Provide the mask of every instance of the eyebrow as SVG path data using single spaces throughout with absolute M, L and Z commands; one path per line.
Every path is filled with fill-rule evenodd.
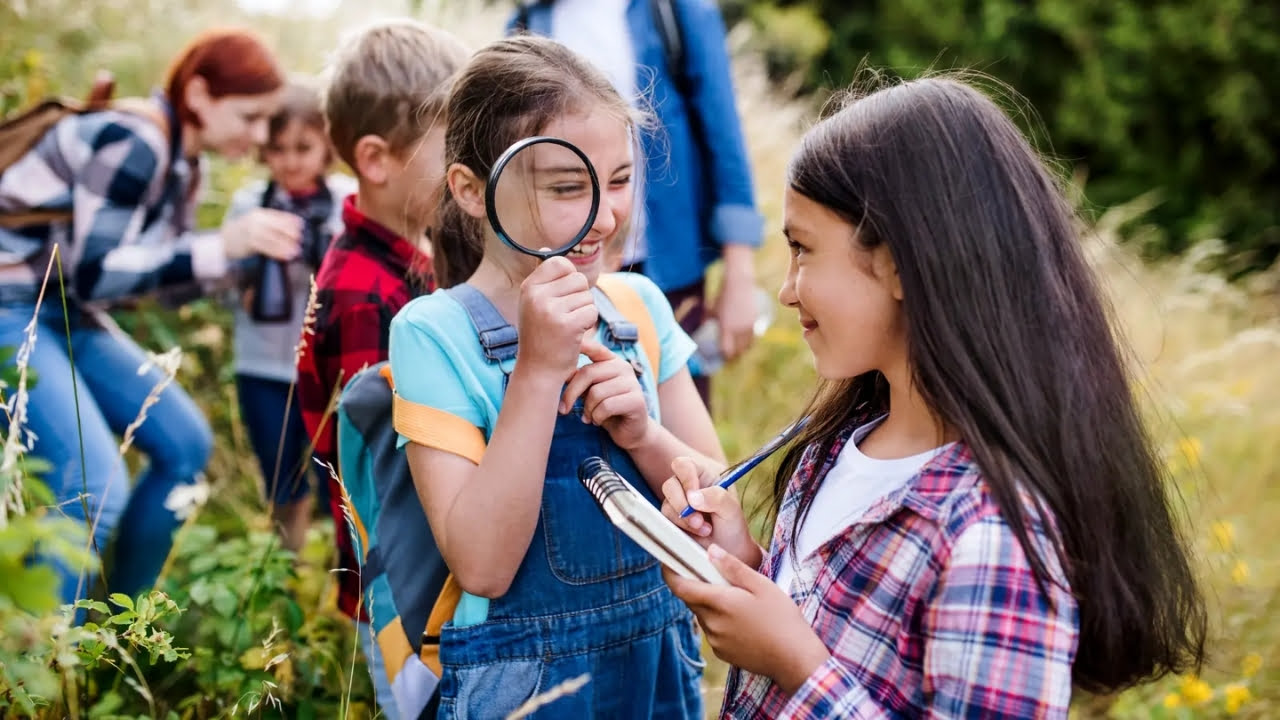
M 586 174 L 586 168 L 582 166 L 554 166 L 550 167 L 535 167 L 533 171 L 535 175 L 543 176 L 544 175 L 579 175 Z

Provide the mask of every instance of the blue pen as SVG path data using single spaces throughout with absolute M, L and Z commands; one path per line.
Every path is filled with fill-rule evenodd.
M 722 488 L 727 488 L 743 477 L 798 433 L 807 423 L 808 417 L 803 417 L 780 432 L 777 436 L 748 459 L 742 463 L 730 469 L 717 481 L 716 485 Z M 681 518 L 687 517 L 696 511 L 690 506 L 684 509 L 680 514 Z

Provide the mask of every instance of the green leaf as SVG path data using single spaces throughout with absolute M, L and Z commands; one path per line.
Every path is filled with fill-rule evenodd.
M 75 607 L 89 610 L 104 614 L 110 613 L 109 607 L 102 601 L 83 599 L 76 602 Z
M 111 617 L 108 621 L 109 624 L 116 625 L 128 625 L 134 622 L 138 617 L 137 613 L 131 610 L 126 610 Z
M 97 719 L 106 717 L 115 713 L 124 706 L 124 700 L 119 693 L 113 691 L 109 691 L 101 697 L 102 698 L 89 709 L 89 717 Z
M 113 593 L 108 598 L 110 602 L 120 607 L 126 608 L 129 610 L 134 610 L 134 605 L 133 600 L 129 596 L 122 593 Z
M 16 577 L 11 576 L 6 583 L 9 596 L 17 607 L 32 614 L 41 615 L 51 612 L 60 604 L 58 593 L 59 580 L 54 569 L 47 565 L 34 565 L 18 571 Z

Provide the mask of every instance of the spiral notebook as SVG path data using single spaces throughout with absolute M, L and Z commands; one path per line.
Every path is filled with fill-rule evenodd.
M 628 482 L 617 473 L 601 458 L 593 457 L 583 461 L 579 468 L 579 479 L 591 493 L 609 520 L 625 534 L 669 568 L 683 577 L 719 585 L 729 585 L 712 564 L 705 549 L 683 530 L 670 521 Z

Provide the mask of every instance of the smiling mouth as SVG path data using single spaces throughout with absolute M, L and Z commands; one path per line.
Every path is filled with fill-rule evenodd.
M 585 258 L 594 255 L 601 247 L 603 243 L 599 241 L 584 241 L 575 247 L 566 254 L 570 257 L 574 257 Z

